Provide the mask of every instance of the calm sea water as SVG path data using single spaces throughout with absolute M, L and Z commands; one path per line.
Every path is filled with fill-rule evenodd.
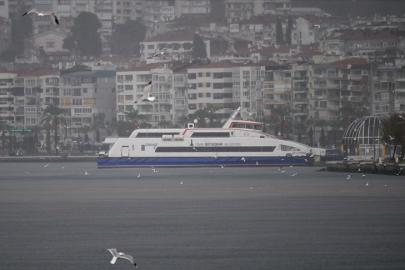
M 155 173 L 150 169 L 97 169 L 95 163 L 48 163 L 12 163 L 0 163 L 0 269 L 134 269 L 128 260 L 118 260 L 115 265 L 110 265 L 111 256 L 106 248 L 116 248 L 120 251 L 133 255 L 140 269 L 341 269 L 405 269 L 405 176 L 367 175 L 364 180 L 360 174 L 351 174 L 351 180 L 346 179 L 348 174 L 321 171 L 316 167 L 285 167 L 283 173 L 276 168 L 228 168 L 160 169 Z

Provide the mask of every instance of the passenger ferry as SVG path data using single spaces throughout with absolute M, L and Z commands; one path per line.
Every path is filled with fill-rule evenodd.
M 166 129 L 135 129 L 128 138 L 107 138 L 104 143 L 108 143 L 112 145 L 107 153 L 99 155 L 98 162 L 98 168 L 162 167 L 186 167 L 209 166 L 280 166 L 293 164 L 298 165 L 308 165 L 319 149 L 293 141 L 284 140 L 262 132 L 262 123 L 252 121 L 234 120 L 240 108 L 232 115 L 222 128 L 199 128 L 190 123 L 186 128 Z

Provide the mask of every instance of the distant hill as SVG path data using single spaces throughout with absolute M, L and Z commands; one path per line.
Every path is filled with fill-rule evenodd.
M 346 16 L 348 15 L 357 17 L 358 16 L 374 16 L 374 14 L 387 15 L 405 15 L 405 0 L 292 0 L 292 7 L 317 7 L 323 10 L 332 15 L 341 16 Z

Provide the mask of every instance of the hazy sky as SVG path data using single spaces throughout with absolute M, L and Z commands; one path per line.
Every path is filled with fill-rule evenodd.
M 347 15 L 356 16 L 371 16 L 377 13 L 383 15 L 391 14 L 394 15 L 401 15 L 405 14 L 405 0 L 292 0 L 293 7 L 318 7 L 333 15 L 343 16 Z

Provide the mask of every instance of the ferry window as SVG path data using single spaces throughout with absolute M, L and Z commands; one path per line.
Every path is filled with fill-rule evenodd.
M 230 137 L 230 133 L 228 132 L 195 132 L 190 136 L 193 137 Z
M 253 129 L 253 125 L 251 124 L 246 124 L 246 128 L 251 129 Z
M 132 151 L 134 151 L 134 145 L 132 145 Z
M 141 145 L 141 151 L 145 151 L 145 145 Z
M 281 151 L 298 151 L 300 150 L 294 147 L 285 145 L 281 145 Z
M 245 128 L 246 127 L 245 124 L 234 124 L 233 123 L 232 128 Z
M 261 130 L 261 125 L 255 125 L 255 129 L 257 130 Z

